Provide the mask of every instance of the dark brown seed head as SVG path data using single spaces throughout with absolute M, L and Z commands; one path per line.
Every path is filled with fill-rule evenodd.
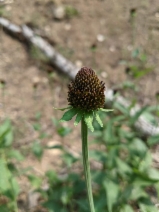
M 104 82 L 100 81 L 95 73 L 91 68 L 84 67 L 80 69 L 75 78 L 75 81 L 70 83 L 68 87 L 69 88 L 68 95 L 68 99 L 69 105 L 74 106 L 72 107 L 78 108 L 85 111 L 89 111 L 96 110 L 103 107 L 104 106 L 105 98 L 104 92 L 105 88 L 105 86 Z

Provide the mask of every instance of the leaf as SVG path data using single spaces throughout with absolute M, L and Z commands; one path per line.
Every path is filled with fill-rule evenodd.
M 60 110 L 63 111 L 67 109 L 71 109 L 73 107 L 71 106 L 64 108 L 58 108 L 52 107 L 56 110 Z
M 10 181 L 11 185 L 11 187 L 14 197 L 17 197 L 20 191 L 20 188 L 18 183 L 16 179 L 12 177 Z
M 0 193 L 6 192 L 10 187 L 9 179 L 10 177 L 10 173 L 8 169 L 7 165 L 4 159 L 1 158 L 0 161 L 0 176 L 1 174 L 0 179 Z
M 113 142 L 115 139 L 115 137 L 113 125 L 113 121 L 111 118 L 107 123 L 106 129 L 104 130 L 103 137 L 104 141 L 108 144 L 109 142 L 109 144 Z
M 33 187 L 36 188 L 40 188 L 40 187 L 42 183 L 42 178 L 32 175 L 28 175 L 28 177 L 27 175 L 28 179 Z
M 41 124 L 39 123 L 35 123 L 34 122 L 33 127 L 35 131 L 40 131 L 41 129 Z
M 134 212 L 133 208 L 129 205 L 125 205 L 121 208 L 120 212 Z
M 139 205 L 141 212 L 158 212 L 157 206 L 156 208 L 155 205 L 147 198 L 143 198 L 145 199 L 140 200 Z
M 148 106 L 146 106 L 140 109 L 140 110 L 136 112 L 134 116 L 131 118 L 130 122 L 133 126 L 134 125 L 136 121 L 137 121 L 141 114 L 142 115 L 148 108 Z
M 147 141 L 148 145 L 151 146 L 152 146 L 159 143 L 159 135 L 154 135 L 150 137 L 149 137 Z
M 37 112 L 35 116 L 35 117 L 37 120 L 38 122 L 40 120 L 42 115 L 41 116 L 41 112 Z
M 140 50 L 137 48 L 138 49 L 134 49 L 132 52 L 132 57 L 135 58 L 139 56 Z
M 19 161 L 25 160 L 24 159 L 24 158 L 22 154 L 17 150 L 10 150 L 8 153 L 8 157 L 10 158 L 14 158 Z
M 57 131 L 60 136 L 63 137 L 67 135 L 71 132 L 72 129 L 68 127 L 61 126 L 59 127 L 58 127 Z
M 107 199 L 106 199 L 108 207 L 108 212 L 112 212 L 113 211 L 112 208 L 113 210 L 113 205 L 117 200 L 118 195 L 119 191 L 119 186 L 112 181 L 108 180 L 105 180 L 104 183 L 104 187 L 106 191 L 106 193 Z
M 73 163 L 75 163 L 78 159 L 71 154 L 66 152 L 62 155 L 62 156 L 64 163 L 69 167 L 71 167 Z
M 94 158 L 92 159 L 100 162 L 106 162 L 107 158 L 107 153 L 104 151 L 100 152 L 102 151 L 96 150 L 92 150 L 89 152 L 90 158 Z
M 62 150 L 63 148 L 63 146 L 61 145 L 55 145 L 51 146 L 45 146 L 45 149 L 58 149 Z
M 143 171 L 149 169 L 149 167 L 150 167 L 152 163 L 152 158 L 151 153 L 152 152 L 148 151 L 147 152 L 142 160 L 142 162 L 140 162 L 139 167 L 138 166 L 139 171 Z
M 143 188 L 137 185 L 132 187 L 134 188 L 132 190 L 130 199 L 134 201 L 136 200 L 136 201 L 141 198 L 146 198 L 148 195 L 144 190 Z
M 114 107 L 124 114 L 124 115 L 128 115 L 129 113 L 129 109 L 125 107 L 125 106 L 120 103 L 116 101 L 114 103 Z
M 95 117 L 100 126 L 103 127 L 103 124 L 101 119 L 100 118 L 99 114 L 96 112 L 95 115 Z
M 51 170 L 50 170 L 45 173 L 45 174 L 51 184 L 52 182 L 56 183 L 58 179 L 57 173 L 55 171 Z
M 111 112 L 115 110 L 111 109 L 107 109 L 101 108 L 98 110 L 105 112 Z
M 74 124 L 76 126 L 77 126 L 79 122 L 80 122 L 83 116 L 83 112 L 81 111 L 80 110 L 77 114 Z
M 88 128 L 93 132 L 94 130 L 94 128 L 92 124 L 93 120 L 93 114 L 94 116 L 93 112 L 86 112 L 88 113 L 84 114 L 84 120 Z
M 148 177 L 153 180 L 159 181 L 159 171 L 158 170 L 153 168 L 149 168 L 148 171 Z
M 43 154 L 43 148 L 41 144 L 39 142 L 35 141 L 33 144 L 32 149 L 33 152 L 36 157 L 40 160 Z
M 8 208 L 7 205 L 0 205 L 0 211 L 3 212 L 8 212 Z
M 147 147 L 145 143 L 140 139 L 138 138 L 134 138 L 131 142 L 129 147 L 130 147 L 131 152 L 132 150 L 132 154 L 139 155 L 140 155 L 140 157 L 144 156 L 145 155 L 147 151 Z
M 121 174 L 127 173 L 131 173 L 132 171 L 129 165 L 125 162 L 120 159 L 121 158 L 116 157 L 116 162 L 118 167 Z
M 61 122 L 66 121 L 68 121 L 72 119 L 74 115 L 75 116 L 77 114 L 78 110 L 75 108 L 71 108 L 71 109 L 65 112 L 63 116 L 60 120 Z
M 0 145 L 4 147 L 4 146 L 6 147 L 11 145 L 13 140 L 13 136 L 11 126 L 11 124 L 9 120 L 7 120 L 1 125 L 0 130 Z

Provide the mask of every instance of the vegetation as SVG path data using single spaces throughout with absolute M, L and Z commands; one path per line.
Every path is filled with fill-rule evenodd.
M 93 193 L 96 212 L 104 211 L 111 212 L 131 212 L 140 210 L 148 212 L 153 211 L 157 211 L 155 204 L 154 199 L 158 200 L 159 184 L 159 174 L 158 170 L 152 167 L 152 161 L 151 148 L 159 142 L 159 136 L 152 136 L 146 137 L 134 129 L 134 124 L 142 113 L 149 114 L 152 108 L 143 109 L 133 117 L 129 116 L 130 108 L 126 109 L 114 102 L 114 112 L 106 114 L 101 113 L 100 115 L 103 122 L 103 129 L 94 120 L 94 124 L 95 131 L 90 135 L 94 141 L 89 144 L 93 144 L 94 148 L 90 151 L 91 163 L 91 170 L 93 185 Z M 62 154 L 63 166 L 67 168 L 67 173 L 64 177 L 54 170 L 50 170 L 46 172 L 44 177 L 28 175 L 28 178 L 32 185 L 41 196 L 43 200 L 42 205 L 47 208 L 49 212 L 57 211 L 61 212 L 88 211 L 87 193 L 86 193 L 82 170 L 75 171 L 74 167 L 78 164 L 81 164 L 81 157 L 77 158 L 69 152 L 61 145 L 57 145 L 48 148 L 57 148 L 61 150 Z M 0 180 L 0 211 L 17 211 L 17 200 L 20 189 L 17 182 L 19 172 L 15 165 L 17 160 L 20 161 L 23 159 L 22 155 L 12 147 L 13 137 L 11 123 L 7 120 L 0 126 L 0 150 L 1 154 L 0 161 L 0 171 L 1 175 Z M 37 144 L 33 146 L 33 151 L 39 160 L 43 155 L 46 147 Z M 72 131 L 59 124 L 54 120 L 58 133 L 64 136 Z M 48 183 L 48 190 L 42 189 L 42 181 L 45 179 Z M 94 168 L 96 163 L 98 164 L 98 168 Z M 37 118 L 36 127 L 38 121 Z
M 0 212 L 18 212 L 20 208 L 19 198 L 21 194 L 20 177 L 25 177 L 25 180 L 30 183 L 31 192 L 38 194 L 39 199 L 35 202 L 38 208 L 35 212 L 87 212 L 91 209 L 87 197 L 87 186 L 90 197 L 90 201 L 94 202 L 93 211 L 98 212 L 157 212 L 158 201 L 159 197 L 159 170 L 153 165 L 153 151 L 157 146 L 159 142 L 159 135 L 143 135 L 135 126 L 140 116 L 144 115 L 154 126 L 158 126 L 158 123 L 152 115 L 159 116 L 159 106 L 145 106 L 133 116 L 130 116 L 131 110 L 137 101 L 133 95 L 130 107 L 126 108 L 114 100 L 112 107 L 114 111 L 111 113 L 102 113 L 102 111 L 110 111 L 106 108 L 103 108 L 105 99 L 104 92 L 104 83 L 102 83 L 93 90 L 100 94 L 99 89 L 103 88 L 103 97 L 98 99 L 97 104 L 92 104 L 91 99 L 85 96 L 85 100 L 78 107 L 76 87 L 72 83 L 69 87 L 70 91 L 69 101 L 70 105 L 69 109 L 61 119 L 67 121 L 77 114 L 74 124 L 76 125 L 81 121 L 86 125 L 84 130 L 86 133 L 86 126 L 92 131 L 89 134 L 90 140 L 89 144 L 90 148 L 89 152 L 92 187 L 93 196 L 90 192 L 91 188 L 88 170 L 85 171 L 87 181 L 85 182 L 82 164 L 83 155 L 76 156 L 61 144 L 49 146 L 44 145 L 43 139 L 51 137 L 49 133 L 42 128 L 41 119 L 41 112 L 36 114 L 35 122 L 31 127 L 37 134 L 36 140 L 27 146 L 27 151 L 35 156 L 40 164 L 46 150 L 51 149 L 58 149 L 61 153 L 61 167 L 50 169 L 41 175 L 35 174 L 31 168 L 23 170 L 23 160 L 28 156 L 23 147 L 14 148 L 16 143 L 13 135 L 17 133 L 13 123 L 7 119 L 0 123 Z M 105 49 L 114 42 L 111 40 L 118 40 L 109 48 L 110 52 L 116 51 L 119 56 L 123 54 L 116 63 L 112 54 L 104 59 L 101 72 L 105 73 L 109 59 L 113 59 L 109 65 L 113 71 L 119 64 L 118 61 L 125 65 L 125 71 L 128 75 L 129 81 L 125 81 L 118 85 L 110 78 L 110 84 L 115 84 L 114 88 L 114 92 L 122 91 L 125 94 L 126 89 L 132 89 L 136 95 L 139 89 L 136 82 L 150 73 L 154 70 L 153 64 L 155 60 L 155 50 L 150 60 L 148 60 L 149 53 L 142 46 L 145 42 L 136 42 L 138 35 L 136 24 L 139 13 L 137 8 L 130 8 L 130 22 L 132 30 L 131 36 L 132 40 L 125 36 L 131 29 L 124 26 L 123 20 L 125 15 L 119 16 L 119 10 L 115 7 L 114 14 L 119 23 L 116 25 L 112 16 L 108 16 L 114 21 L 112 22 L 104 16 L 98 16 L 98 12 L 94 15 L 94 8 L 90 8 L 82 11 L 82 7 L 77 9 L 73 6 L 64 6 L 65 18 L 53 24 L 51 4 L 49 2 L 50 16 L 48 9 L 45 14 L 41 12 L 42 2 L 35 2 L 35 10 L 40 12 L 32 16 L 33 25 L 39 25 L 44 18 L 45 31 L 51 35 L 55 36 L 57 30 L 57 35 L 62 37 L 57 42 L 57 49 L 60 53 L 73 61 L 79 57 L 81 64 L 87 62 L 98 69 L 101 59 L 101 55 L 105 54 Z M 74 129 L 58 121 L 55 117 L 50 117 L 58 135 L 65 139 L 67 134 L 70 136 Z M 36 47 L 30 46 L 30 55 L 36 61 L 44 64 L 49 62 L 45 55 Z M 85 38 L 87 31 L 81 23 L 73 21 L 82 18 L 84 23 L 89 24 L 90 18 L 95 27 L 91 26 L 88 30 L 91 37 Z M 153 29 L 150 31 L 142 30 L 145 34 L 151 32 L 150 36 L 153 42 L 147 45 L 147 49 L 153 49 L 154 43 L 157 49 L 157 42 L 155 39 Z M 0 6 L 0 16 L 6 17 L 10 16 L 12 7 Z M 2 98 L 5 111 L 5 98 L 7 81 L 0 79 L 0 87 L 2 90 Z M 96 37 L 100 32 L 106 35 L 106 42 L 97 40 Z M 39 80 L 34 80 L 33 86 L 36 93 Z M 50 76 L 50 81 L 54 82 L 53 78 L 55 73 L 49 70 Z M 7 66 L 6 71 L 14 59 L 10 61 L 5 59 Z M 16 21 L 23 16 L 17 13 Z M 156 96 L 157 102 L 159 99 L 159 93 L 157 90 Z M 24 205 L 24 210 L 20 211 L 29 211 L 28 207 Z M 88 163 L 88 158 L 84 158 L 84 163 Z M 94 23 L 93 17 L 97 17 L 97 22 Z M 91 54 L 86 52 L 87 48 L 91 50 Z M 149 18 L 147 21 L 148 27 L 143 28 L 149 28 Z M 124 28 L 124 38 L 121 32 Z M 83 34 L 82 36 L 75 33 L 75 32 Z M 21 8 L 17 6 L 17 12 Z M 86 19 L 82 17 L 86 13 Z M 128 25 L 128 19 L 124 22 Z M 58 28 L 61 22 L 62 28 Z M 84 43 L 82 49 L 80 43 Z M 100 51 L 101 46 L 104 47 L 102 51 Z M 90 110 L 89 106 L 90 102 L 92 106 Z M 110 9 L 111 15 L 114 11 Z M 89 150 L 85 148 L 86 154 Z M 74 35 L 74 42 L 71 41 Z M 158 12 L 154 15 L 158 17 Z M 140 21 L 138 25 L 143 25 Z M 81 31 L 76 26 L 80 26 Z M 112 75 L 110 71 L 107 75 Z M 88 87 L 88 92 L 92 85 Z M 103 29 L 106 25 L 106 31 Z M 18 83 L 12 82 L 13 85 Z M 30 7 L 34 7 L 32 3 Z M 79 51 L 79 55 L 75 53 Z M 131 52 L 131 56 L 127 51 Z M 63 41 L 60 45 L 60 40 Z

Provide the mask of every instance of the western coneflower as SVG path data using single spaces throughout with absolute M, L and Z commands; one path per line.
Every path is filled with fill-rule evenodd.
M 88 149 L 88 142 L 87 138 L 88 132 L 88 127 L 91 131 L 95 131 L 92 124 L 94 117 L 100 125 L 102 128 L 103 124 L 98 113 L 99 111 L 103 111 L 108 112 L 113 110 L 111 110 L 103 109 L 105 101 L 105 97 L 104 93 L 105 89 L 105 85 L 104 82 L 100 81 L 95 73 L 91 68 L 84 67 L 79 70 L 79 71 L 76 76 L 74 82 L 71 82 L 68 87 L 68 101 L 69 107 L 58 109 L 60 110 L 64 110 L 69 109 L 64 114 L 60 121 L 67 121 L 71 120 L 76 114 L 74 125 L 77 125 L 81 120 L 81 129 L 82 147 L 83 163 L 86 182 L 89 202 L 91 212 L 95 212 L 92 193 L 90 169 L 88 159 L 89 154 Z
M 105 100 L 104 89 L 105 91 L 105 86 L 104 82 L 100 81 L 95 73 L 92 69 L 85 67 L 83 67 L 77 74 L 75 78 L 75 81 L 70 84 L 69 83 L 68 89 L 69 87 L 68 95 L 68 99 L 69 105 L 70 105 L 75 108 L 77 108 L 84 111 L 91 111 L 99 109 L 104 107 Z

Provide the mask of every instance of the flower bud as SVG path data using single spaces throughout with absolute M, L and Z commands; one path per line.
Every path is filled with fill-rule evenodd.
M 99 109 L 104 107 L 105 99 L 104 91 L 105 89 L 105 85 L 103 81 L 100 81 L 95 73 L 91 68 L 84 67 L 80 69 L 75 78 L 75 81 L 70 83 L 68 87 L 69 91 L 68 92 L 68 99 L 69 105 L 70 105 L 75 108 L 77 108 L 84 111 L 91 111 Z

